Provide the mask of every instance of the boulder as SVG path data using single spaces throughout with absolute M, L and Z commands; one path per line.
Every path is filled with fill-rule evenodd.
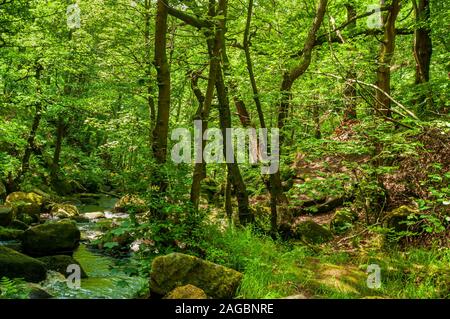
M 9 248 L 4 247 L 0 245 L 0 278 L 4 276 L 10 278 L 22 278 L 27 281 L 34 282 L 40 282 L 46 278 L 46 270 L 44 264 L 40 261 L 31 257 L 27 256 Z
M 80 232 L 74 221 L 65 219 L 57 222 L 48 222 L 44 224 L 32 227 L 25 231 L 22 237 L 22 243 L 24 252 L 33 256 L 42 256 L 64 254 L 71 254 L 78 245 L 80 240 Z
M 68 218 L 75 218 L 80 215 L 79 214 L 78 208 L 76 206 L 69 204 L 54 204 L 52 207 L 50 214 L 54 217 L 61 219 Z
M 19 219 L 22 219 L 22 216 L 27 216 L 32 217 L 33 221 L 39 221 L 39 216 L 43 207 L 44 202 L 42 196 L 36 193 L 32 192 L 28 193 L 22 192 L 15 192 L 8 195 L 6 199 L 5 203 L 13 207 L 14 210 Z
M 46 291 L 39 287 L 39 285 L 30 283 L 28 283 L 28 287 L 30 291 L 28 295 L 28 299 L 49 299 L 54 297 L 51 295 Z
M 342 209 L 337 211 L 336 211 L 330 223 L 330 229 L 334 232 L 338 234 L 341 234 L 345 232 L 350 228 L 351 228 L 354 222 L 358 219 L 358 215 L 355 212 L 348 209 Z
M 0 226 L 7 226 L 12 222 L 13 216 L 13 208 L 10 206 L 8 206 L 0 205 Z
M 203 260 L 194 256 L 178 253 L 172 253 L 168 255 L 158 257 L 153 260 L 150 281 L 150 290 L 152 294 L 164 296 L 177 287 L 189 284 L 193 285 L 203 290 L 208 296 L 218 299 L 230 298 L 234 297 L 236 291 L 242 279 L 242 274 L 232 269 Z
M 84 213 L 83 216 L 87 219 L 89 220 L 100 219 L 106 218 L 104 213 L 102 212 L 91 212 L 89 213 Z
M 25 231 L 16 229 L 1 227 L 0 225 L 0 240 L 5 241 L 13 240 L 17 240 L 21 239 L 22 236 L 24 232 Z
M 66 276 L 68 275 L 67 271 L 67 267 L 70 265 L 75 264 L 79 266 L 80 266 L 80 270 L 81 278 L 86 278 L 88 277 L 86 273 L 79 263 L 78 261 L 71 257 L 66 255 L 56 255 L 52 256 L 48 256 L 37 258 L 38 260 L 42 261 L 45 265 L 47 270 L 51 270 L 56 271 Z
M 166 295 L 163 299 L 207 299 L 207 296 L 203 290 L 197 287 L 190 284 L 184 286 L 178 287 L 173 290 Z
M 316 244 L 320 244 L 329 241 L 333 238 L 332 232 L 313 221 L 309 220 L 300 223 L 296 225 L 293 231 L 294 237 L 302 240 L 307 243 Z
M 408 221 L 408 216 L 413 215 L 419 214 L 420 213 L 416 210 L 408 206 L 402 206 L 400 207 L 395 209 L 391 211 L 386 213 L 383 224 L 385 227 L 394 229 L 396 231 L 406 231 L 408 227 L 407 226 L 405 222 Z
M 3 183 L 4 182 L 0 181 L 0 200 L 3 200 L 6 196 L 7 192 L 6 187 Z
M 16 229 L 21 230 L 25 230 L 29 228 L 29 226 L 25 223 L 19 220 L 14 220 L 9 224 L 8 228 Z
M 128 213 L 132 212 L 137 213 L 137 214 L 146 212 L 148 209 L 146 204 L 143 200 L 138 197 L 134 195 L 127 194 L 121 198 L 117 201 L 114 207 L 114 211 L 118 213 Z

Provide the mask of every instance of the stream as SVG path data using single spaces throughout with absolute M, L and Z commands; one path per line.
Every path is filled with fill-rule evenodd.
M 131 276 L 120 270 L 119 264 L 130 264 L 134 262 L 133 257 L 118 258 L 114 258 L 103 253 L 99 250 L 90 247 L 89 242 L 93 240 L 101 234 L 95 224 L 100 221 L 108 219 L 116 220 L 126 218 L 127 214 L 116 214 L 111 211 L 117 199 L 104 195 L 99 195 L 99 199 L 90 200 L 88 204 L 83 204 L 79 203 L 77 206 L 81 215 L 88 213 L 99 212 L 104 214 L 105 218 L 99 219 L 93 219 L 88 222 L 76 222 L 81 234 L 81 241 L 79 246 L 73 255 L 74 259 L 78 261 L 89 277 L 81 280 L 80 288 L 70 288 L 63 274 L 48 270 L 47 279 L 39 284 L 42 288 L 56 298 L 63 299 L 69 298 L 92 299 L 106 299 L 135 298 L 146 288 L 148 279 L 135 276 Z

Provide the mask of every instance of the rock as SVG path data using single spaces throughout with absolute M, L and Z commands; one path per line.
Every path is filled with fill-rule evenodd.
M 388 228 L 392 228 L 396 231 L 406 231 L 408 227 L 404 222 L 408 221 L 408 216 L 413 215 L 419 214 L 420 213 L 416 210 L 410 207 L 406 206 L 402 206 L 400 207 L 395 209 L 389 212 L 387 212 L 384 218 L 384 223 L 383 221 L 384 226 Z
M 0 226 L 8 226 L 11 222 L 13 218 L 13 208 L 10 206 L 8 206 L 0 205 Z
M 153 260 L 150 281 L 150 290 L 152 294 L 163 296 L 179 286 L 190 284 L 202 289 L 209 297 L 220 299 L 233 298 L 242 278 L 241 273 L 229 268 L 206 261 L 196 257 L 179 253 L 172 253 L 168 255 L 158 257 Z
M 4 276 L 10 278 L 22 278 L 27 281 L 34 282 L 40 282 L 46 278 L 46 270 L 43 263 L 38 260 L 20 253 L 14 250 L 1 246 L 0 247 L 0 278 Z
M 203 290 L 197 287 L 190 284 L 184 286 L 178 287 L 173 290 L 166 295 L 163 299 L 207 299 L 207 296 Z
M 106 218 L 104 213 L 102 212 L 89 212 L 91 213 L 86 213 L 82 215 L 89 220 L 97 219 L 101 219 Z
M 3 200 L 6 196 L 6 192 L 7 194 L 6 186 L 2 183 L 4 182 L 0 181 L 0 200 Z
M 303 294 L 296 294 L 298 295 L 293 295 L 281 298 L 282 299 L 309 299 Z
M 54 217 L 61 219 L 68 218 L 74 218 L 80 215 L 77 207 L 73 205 L 69 204 L 54 204 L 52 208 L 50 214 Z
M 342 209 L 337 211 L 336 211 L 330 223 L 330 229 L 334 232 L 338 234 L 341 234 L 345 232 L 350 228 L 351 228 L 354 222 L 358 219 L 358 215 L 355 212 L 348 209 Z
M 25 230 L 29 228 L 29 226 L 23 222 L 19 220 L 13 220 L 8 227 L 9 228 L 21 230 Z
M 22 236 L 22 243 L 25 254 L 26 253 L 33 256 L 42 256 L 72 253 L 74 249 L 78 246 L 80 239 L 80 232 L 74 221 L 68 220 L 64 220 L 56 222 L 50 222 L 27 229 Z
M 114 207 L 114 211 L 118 213 L 128 213 L 133 212 L 137 214 L 146 212 L 148 210 L 146 205 L 144 201 L 138 197 L 134 195 L 130 195 L 128 194 L 119 199 L 115 205 Z
M 305 242 L 315 244 L 320 244 L 331 240 L 333 237 L 332 233 L 327 229 L 311 220 L 301 222 L 297 225 L 293 231 L 295 238 L 301 239 Z
M 15 192 L 8 195 L 5 202 L 13 207 L 14 210 L 18 219 L 22 220 L 21 216 L 23 215 L 27 216 L 32 217 L 33 221 L 39 221 L 39 216 L 43 207 L 44 202 L 43 197 L 33 192 L 29 193 L 21 192 Z
M 81 278 L 88 278 L 88 277 L 84 270 L 81 266 L 78 261 L 71 257 L 66 255 L 55 255 L 53 256 L 48 256 L 37 258 L 38 260 L 42 261 L 45 265 L 47 270 L 51 270 L 56 271 L 66 276 L 68 275 L 67 271 L 67 267 L 70 265 L 74 264 L 80 266 L 80 270 Z
M 28 297 L 30 299 L 49 299 L 54 297 L 38 286 L 39 285 L 29 283 L 28 286 L 30 290 Z
M 14 229 L 2 227 L 0 225 L 0 240 L 4 241 L 15 240 L 19 240 L 22 236 L 24 232 L 23 230 Z

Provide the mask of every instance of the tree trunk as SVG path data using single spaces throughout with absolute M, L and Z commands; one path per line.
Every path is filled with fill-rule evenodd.
M 202 127 L 201 136 L 203 136 L 208 127 L 209 114 L 214 95 L 214 91 L 216 80 L 220 67 L 220 52 L 222 43 L 220 39 L 220 31 L 218 27 L 215 34 L 210 30 L 206 31 L 205 33 L 207 40 L 207 46 L 209 57 L 209 71 L 208 82 L 205 96 L 203 96 L 197 85 L 197 75 L 193 75 L 194 77 L 191 82 L 193 91 L 196 96 L 199 103 L 199 107 L 195 118 L 202 121 Z M 193 175 L 193 181 L 191 187 L 190 199 L 195 209 L 198 209 L 201 186 L 201 182 L 206 176 L 206 164 L 204 161 L 202 154 L 202 161 L 195 164 Z M 215 1 L 210 1 L 208 16 L 215 17 Z M 205 144 L 202 138 L 201 141 L 201 152 L 203 155 Z M 212 39 L 212 35 L 214 35 L 214 39 Z
M 356 78 L 356 72 L 353 71 L 356 64 L 353 61 L 350 68 L 347 72 L 347 80 L 345 84 L 344 93 L 344 105 L 345 103 L 344 121 L 345 121 L 357 118 L 356 105 L 356 98 L 357 94 L 355 85 L 354 81 Z M 353 32 L 356 26 L 356 22 L 355 17 L 356 19 L 357 14 L 356 10 L 352 4 L 346 4 L 347 14 L 347 21 L 349 24 L 350 32 Z
M 58 118 L 57 123 L 56 136 L 54 152 L 53 159 L 51 167 L 50 174 L 52 184 L 56 189 L 57 187 L 58 179 L 60 164 L 59 166 L 61 150 L 63 137 L 64 137 L 65 127 L 64 119 L 63 118 L 61 114 Z
M 150 134 L 149 139 L 151 144 L 152 136 L 152 130 L 155 123 L 155 105 L 153 97 L 154 89 L 152 75 L 152 65 L 150 53 L 151 45 L 150 30 L 150 26 L 151 14 L 150 16 L 151 0 L 145 0 L 144 7 L 146 11 L 144 16 L 145 22 L 144 34 L 145 48 L 145 62 L 146 68 L 145 73 L 147 84 L 147 103 L 149 112 L 150 122 L 149 130 Z
M 42 114 L 42 104 L 40 95 L 41 91 L 40 80 L 43 69 L 41 65 L 37 64 L 35 72 L 35 77 L 37 85 L 36 89 L 37 93 L 37 100 L 36 105 L 35 114 L 30 132 L 27 139 L 27 146 L 24 153 L 22 160 L 21 170 L 18 175 L 13 184 L 16 186 L 20 183 L 24 175 L 28 172 L 29 168 L 29 163 L 32 152 L 35 147 L 34 143 L 36 134 L 41 120 Z
M 154 156 L 158 164 L 162 164 L 166 162 L 167 150 L 167 142 L 169 125 L 170 103 L 170 90 L 171 92 L 170 73 L 166 51 L 167 20 L 168 14 L 168 0 L 157 0 L 157 9 L 155 31 L 155 44 L 154 63 L 157 71 L 158 91 L 157 118 L 153 132 L 153 143 L 152 147 Z
M 428 83 L 430 78 L 430 66 L 432 55 L 432 43 L 430 27 L 429 25 L 430 21 L 430 7 L 429 0 L 417 0 L 418 4 L 413 0 L 413 5 L 416 17 L 416 23 L 420 25 L 415 29 L 414 38 L 414 46 L 413 51 L 416 64 L 415 80 L 415 84 L 421 84 Z M 427 92 L 422 93 L 417 100 L 420 105 L 421 110 L 426 104 L 430 110 L 433 106 L 433 97 L 430 87 L 426 88 Z
M 395 39 L 396 35 L 395 28 L 395 23 L 400 10 L 400 0 L 393 0 L 391 7 L 384 20 L 384 35 L 378 60 L 377 79 L 377 86 L 382 90 L 390 95 L 390 68 L 395 49 Z M 392 113 L 390 107 L 390 100 L 386 95 L 381 92 L 377 91 L 375 97 L 375 108 L 381 112 L 385 117 L 392 118 Z

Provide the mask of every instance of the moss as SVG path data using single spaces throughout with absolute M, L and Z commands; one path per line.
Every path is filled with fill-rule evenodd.
M 41 212 L 44 202 L 43 197 L 33 192 L 28 193 L 22 192 L 15 192 L 8 195 L 5 202 L 10 205 L 15 209 L 17 216 L 22 215 L 26 215 L 36 217 L 38 217 Z
M 74 218 L 78 216 L 79 216 L 79 212 L 76 206 L 69 204 L 54 204 L 51 210 L 51 215 L 58 218 L 62 219 L 67 218 Z
M 165 299 L 207 299 L 207 296 L 203 290 L 197 287 L 190 284 L 184 286 L 178 287 L 173 290 L 167 294 L 164 298 Z
M 332 233 L 329 230 L 314 222 L 309 220 L 310 221 L 305 221 L 300 223 L 295 227 L 294 232 L 295 237 L 304 241 L 308 243 L 318 244 L 330 241 L 333 237 Z
M 114 211 L 120 213 L 127 213 L 131 212 L 138 213 L 143 213 L 147 211 L 148 210 L 146 205 L 144 201 L 137 196 L 135 195 L 131 195 L 127 194 L 121 198 L 117 202 L 114 207 Z
M 44 280 L 46 277 L 46 270 L 43 262 L 20 253 L 14 250 L 1 246 L 0 247 L 0 277 L 4 276 L 10 278 L 22 278 L 27 281 L 34 282 L 38 282 Z
M 395 209 L 387 213 L 386 214 L 384 218 L 384 226 L 388 228 L 392 228 L 396 231 L 406 231 L 408 226 L 404 223 L 408 220 L 408 216 L 418 214 L 418 211 L 410 207 L 406 206 L 402 206 L 400 207 Z
M 79 266 L 80 266 L 81 279 L 82 278 L 87 278 L 87 275 L 83 268 L 81 267 L 80 263 L 73 258 L 69 256 L 65 255 L 56 255 L 54 256 L 48 256 L 42 257 L 37 259 L 43 262 L 48 270 L 53 270 L 58 272 L 64 275 L 67 275 L 67 267 L 70 265 L 75 264 Z
M 24 232 L 22 242 L 24 251 L 29 255 L 38 256 L 72 253 L 74 249 L 78 246 L 80 239 L 80 232 L 77 227 L 75 222 L 70 220 L 64 220 L 57 222 L 50 222 L 30 228 Z
M 358 215 L 354 212 L 350 210 L 347 209 L 337 210 L 333 217 L 330 223 L 330 229 L 334 232 L 338 234 L 341 234 L 345 232 L 352 227 L 353 223 L 358 219 Z
M 177 253 L 173 253 L 168 255 L 158 257 L 153 260 L 150 281 L 150 289 L 153 294 L 164 296 L 175 288 L 184 285 L 191 284 L 204 290 L 207 295 L 217 299 L 230 298 L 234 297 L 236 290 L 242 279 L 242 274 L 232 269 L 209 262 L 193 256 Z
M 8 226 L 11 222 L 13 218 L 13 208 L 10 206 L 8 206 L 0 205 L 0 226 Z
M 29 226 L 25 223 L 19 220 L 13 220 L 8 227 L 14 229 L 25 230 L 29 228 Z
M 20 230 L 2 227 L 0 225 L 0 240 L 6 241 L 11 240 L 16 240 L 20 239 L 24 232 L 23 230 Z

